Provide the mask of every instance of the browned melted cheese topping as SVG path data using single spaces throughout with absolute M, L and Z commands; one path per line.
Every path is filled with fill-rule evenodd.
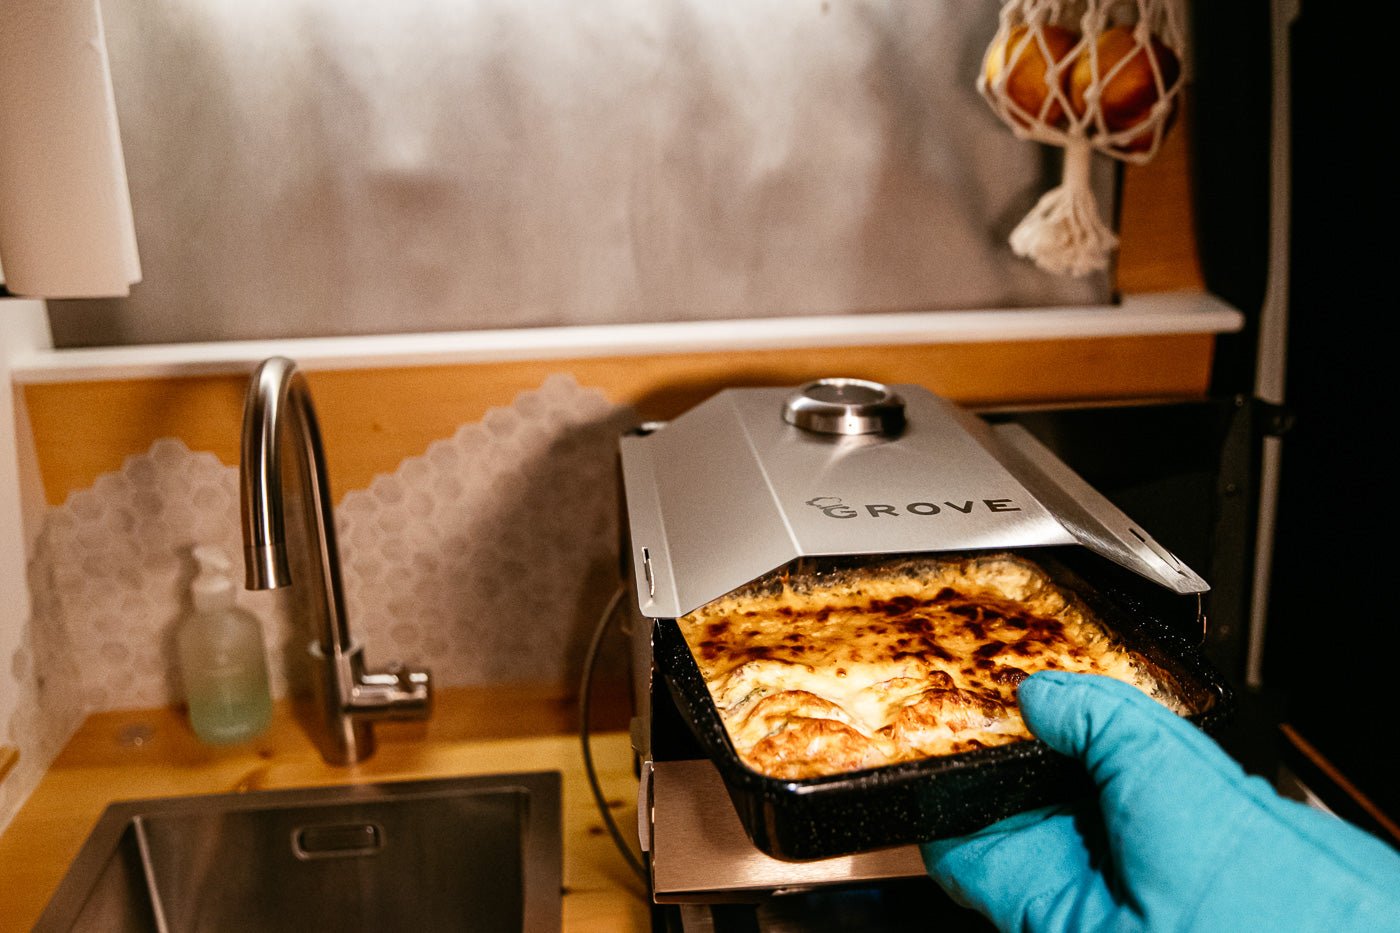
M 1140 659 L 1115 644 L 1101 624 L 1061 592 L 1037 566 L 1021 558 L 1004 555 L 953 560 L 906 561 L 814 580 L 757 581 L 678 620 L 741 759 L 758 772 L 784 779 L 806 778 L 1014 742 L 1030 737 L 1016 703 L 1015 686 L 1036 670 L 1054 669 L 1105 674 L 1135 685 L 1180 713 L 1184 709 Z

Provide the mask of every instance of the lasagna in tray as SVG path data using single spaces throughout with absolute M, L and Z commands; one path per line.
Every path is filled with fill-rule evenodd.
M 753 770 L 779 779 L 802 779 L 994 746 L 1030 738 L 1016 700 L 1016 685 L 1036 670 L 1053 669 L 1102 674 L 1133 684 L 1180 714 L 1187 710 L 1143 658 L 1123 648 L 1077 600 L 1065 593 L 1033 562 L 1009 554 L 958 558 L 907 559 L 820 575 L 777 573 L 743 587 L 677 620 L 741 759 Z

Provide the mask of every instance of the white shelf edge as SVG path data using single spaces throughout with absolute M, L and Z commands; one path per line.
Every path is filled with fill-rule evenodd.
M 889 313 L 404 334 L 216 342 L 80 349 L 20 348 L 10 359 L 11 378 L 17 385 L 244 373 L 268 356 L 283 355 L 295 359 L 303 370 L 344 370 L 493 362 L 849 346 L 940 344 L 1163 335 L 1232 333 L 1243 328 L 1244 315 L 1223 301 L 1202 291 L 1127 294 L 1120 305 Z

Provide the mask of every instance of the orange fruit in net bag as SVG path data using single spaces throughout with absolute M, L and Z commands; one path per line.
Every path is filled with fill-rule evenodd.
M 1051 126 L 1061 123 L 1064 117 L 1064 110 L 1054 91 L 1056 78 L 1048 73 L 1053 65 L 1063 61 L 1079 40 L 1079 34 L 1061 27 L 1046 24 L 1039 27 L 1039 40 L 1027 25 L 1019 25 L 1010 29 L 1004 39 L 989 48 L 984 61 L 984 75 L 988 88 L 995 89 L 999 78 L 1005 73 L 1004 93 L 1011 102 L 1032 119 L 1038 119 Z M 1030 123 L 1022 114 L 1012 110 L 1012 116 L 1021 125 L 1026 127 Z
M 1131 26 L 1118 26 L 1105 31 L 1096 39 L 1097 73 L 1088 47 L 1079 52 L 1067 76 L 1067 91 L 1071 110 L 1077 118 L 1084 116 L 1089 106 L 1089 91 L 1096 78 L 1101 82 L 1098 100 L 1104 128 L 1111 134 L 1129 130 L 1150 118 L 1156 103 L 1172 90 L 1181 77 L 1180 58 L 1154 34 L 1146 45 L 1139 42 Z M 1126 151 L 1144 151 L 1152 146 L 1154 133 L 1147 131 L 1117 146 Z M 1161 79 L 1160 89 L 1153 71 L 1154 59 Z

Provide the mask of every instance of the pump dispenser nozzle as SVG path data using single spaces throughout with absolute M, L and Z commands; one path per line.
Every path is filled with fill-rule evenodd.
M 196 610 L 202 613 L 218 611 L 233 606 L 233 582 L 228 575 L 232 565 L 224 551 L 214 545 L 197 545 L 192 550 L 192 555 L 198 565 L 198 572 L 191 584 L 192 601 Z

